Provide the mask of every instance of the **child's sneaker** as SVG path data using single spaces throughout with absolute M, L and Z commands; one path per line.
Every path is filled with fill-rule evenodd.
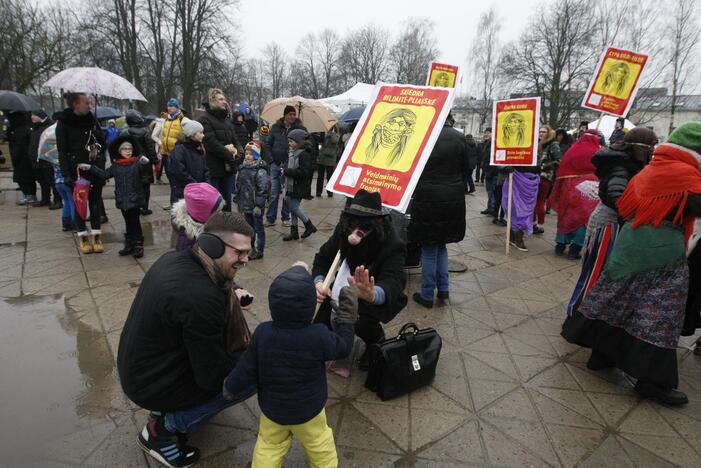
M 159 420 L 150 418 L 137 438 L 137 443 L 144 452 L 160 463 L 171 468 L 184 468 L 194 465 L 199 460 L 200 456 L 199 450 L 193 447 L 187 446 L 182 438 L 175 434 L 167 436 L 157 435 L 156 428 Z

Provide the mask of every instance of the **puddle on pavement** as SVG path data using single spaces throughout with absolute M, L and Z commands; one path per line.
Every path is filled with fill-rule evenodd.
M 104 418 L 107 410 L 99 407 L 105 398 L 96 388 L 113 374 L 114 363 L 107 341 L 102 333 L 75 319 L 67 308 L 62 295 L 51 296 L 26 296 L 16 299 L 0 300 L 0 407 L 4 428 L 0 433 L 0 452 L 5 462 L 19 461 L 23 464 L 50 455 L 42 452 L 42 445 L 85 427 L 87 419 Z
M 170 220 L 163 220 L 145 221 L 143 216 L 141 219 L 141 224 L 144 237 L 144 246 L 163 245 L 167 245 L 171 242 L 172 228 Z M 123 232 L 119 232 L 115 233 L 111 232 L 106 232 L 101 235 L 104 243 L 119 243 L 123 242 Z

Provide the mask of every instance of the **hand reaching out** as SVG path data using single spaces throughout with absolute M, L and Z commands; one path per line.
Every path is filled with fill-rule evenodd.
M 375 285 L 375 281 L 373 276 L 370 276 L 369 272 L 363 265 L 356 268 L 353 276 L 349 276 L 348 281 L 350 286 L 356 291 L 358 298 L 370 303 L 374 303 L 376 298 Z

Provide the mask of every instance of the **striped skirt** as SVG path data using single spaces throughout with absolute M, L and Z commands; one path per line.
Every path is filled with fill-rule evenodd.
M 577 310 L 582 301 L 595 285 L 605 266 L 606 261 L 611 253 L 621 226 L 617 223 L 609 223 L 598 227 L 591 234 L 586 244 L 583 254 L 583 261 L 582 270 L 568 305 L 568 315 L 572 316 L 573 312 Z

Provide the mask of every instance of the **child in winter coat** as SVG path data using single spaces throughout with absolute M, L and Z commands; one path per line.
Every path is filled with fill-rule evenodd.
M 327 389 L 325 361 L 340 359 L 347 356 L 351 351 L 354 333 L 353 326 L 357 319 L 358 297 L 351 287 L 344 287 L 340 292 L 334 331 L 321 324 L 313 324 L 312 320 L 316 306 L 316 290 L 313 279 L 305 264 L 300 262 L 275 278 L 269 290 L 269 303 L 272 321 L 258 325 L 249 346 L 224 383 L 223 394 L 226 398 L 235 399 L 256 384 L 261 412 L 258 437 L 253 455 L 253 468 L 280 467 L 295 435 L 304 447 L 310 467 L 337 467 L 338 461 L 332 431 L 327 424 L 324 408 L 327 400 Z
M 173 204 L 171 211 L 171 223 L 174 231 L 175 241 L 175 247 L 176 251 L 184 250 L 192 246 L 203 231 L 204 225 L 211 215 L 222 210 L 224 205 L 223 199 L 217 189 L 207 183 L 192 183 L 187 185 L 184 190 L 184 199 Z
M 311 221 L 300 208 L 303 199 L 311 199 L 311 181 L 313 173 L 313 158 L 307 132 L 301 129 L 292 129 L 287 135 L 289 147 L 289 156 L 287 164 L 282 171 L 283 176 L 286 177 L 286 193 L 285 202 L 291 214 L 291 230 L 288 236 L 283 237 L 283 241 L 299 240 L 298 219 L 304 223 L 305 229 L 301 237 L 306 238 L 318 231 Z
M 254 248 L 249 256 L 249 260 L 255 260 L 263 257 L 265 244 L 265 231 L 263 223 L 263 212 L 270 188 L 270 180 L 266 164 L 261 157 L 261 144 L 255 140 L 248 143 L 245 148 L 245 159 L 240 167 L 236 182 L 235 192 L 240 214 L 244 214 L 247 221 L 254 229 L 255 235 L 251 242 Z
M 209 171 L 207 165 L 204 148 L 202 144 L 204 137 L 204 130 L 202 125 L 198 122 L 194 120 L 184 120 L 181 122 L 182 134 L 186 139 L 177 143 L 174 150 L 168 157 L 168 162 L 166 170 L 172 187 L 172 202 L 183 199 L 185 186 L 191 183 L 200 182 L 207 182 L 209 179 Z
M 150 164 L 150 160 L 142 154 L 135 137 L 126 134 L 118 136 L 109 146 L 109 151 L 112 164 L 106 171 L 95 165 L 81 163 L 78 166 L 80 170 L 89 172 L 92 176 L 105 180 L 114 177 L 115 181 L 115 206 L 120 209 L 125 220 L 126 232 L 124 236 L 124 248 L 118 252 L 120 256 L 132 255 L 136 258 L 142 258 L 144 253 L 143 244 L 144 239 L 140 221 L 140 211 L 145 201 L 141 179 L 141 165 Z

